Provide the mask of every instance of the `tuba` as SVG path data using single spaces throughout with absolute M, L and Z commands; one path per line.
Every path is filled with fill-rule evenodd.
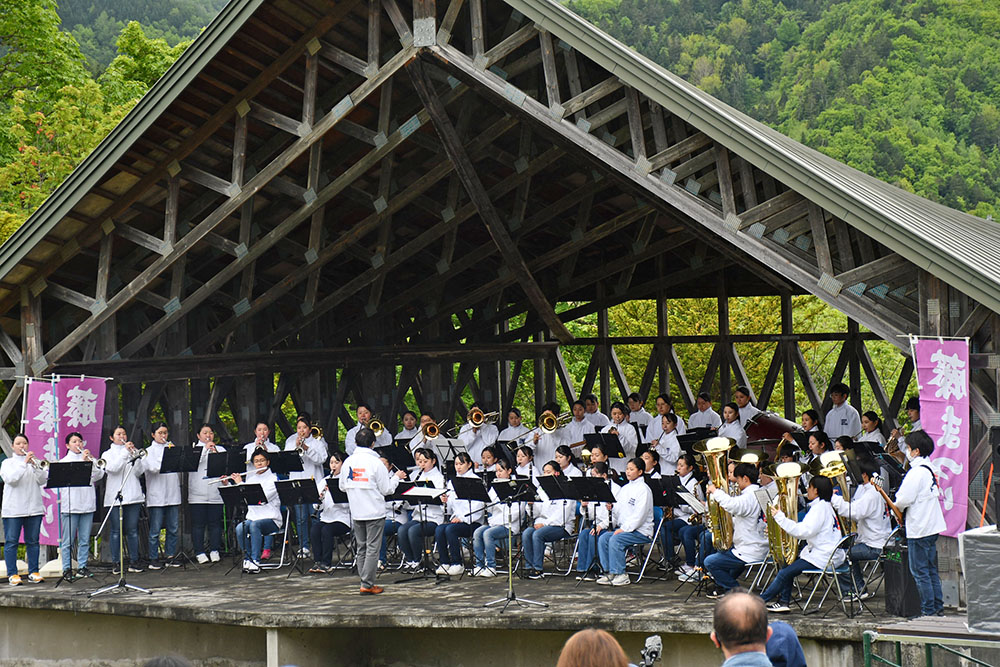
M 842 498 L 847 503 L 851 503 L 851 493 L 850 486 L 847 476 L 847 470 L 846 465 L 841 457 L 846 452 L 834 451 L 824 452 L 810 463 L 810 470 L 812 474 L 833 479 L 840 489 Z M 846 536 L 857 531 L 857 524 L 855 520 L 842 521 L 840 523 L 842 534 Z
M 798 505 L 797 497 L 799 477 L 808 470 L 806 465 L 796 462 L 787 462 L 774 465 L 768 469 L 767 474 L 774 479 L 778 489 L 776 497 L 770 502 L 769 506 L 776 506 L 792 521 L 797 521 Z M 772 558 L 779 569 L 784 567 L 796 560 L 799 548 L 799 540 L 790 536 L 780 528 L 775 519 L 768 510 L 766 517 L 768 541 Z
M 724 437 L 714 437 L 699 442 L 694 445 L 693 449 L 702 455 L 706 463 L 706 470 L 713 485 L 720 489 L 728 489 L 728 453 L 735 443 L 732 439 Z M 713 536 L 713 546 L 719 551 L 730 549 L 733 543 L 733 529 L 732 516 L 710 497 L 707 502 L 708 508 L 708 524 Z

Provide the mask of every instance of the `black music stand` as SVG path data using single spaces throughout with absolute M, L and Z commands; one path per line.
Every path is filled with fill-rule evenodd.
M 396 440 L 392 445 L 382 446 L 374 449 L 380 456 L 385 458 L 398 470 L 407 472 L 417 465 L 407 443 Z
M 300 472 L 304 471 L 301 454 L 294 450 L 289 451 L 273 452 L 269 452 L 270 460 L 269 466 L 271 471 L 278 475 L 286 475 L 293 472 Z
M 580 501 L 584 502 L 605 503 L 615 503 L 616 501 L 608 483 L 601 478 L 589 477 L 577 477 L 569 480 L 570 486 L 574 487 Z M 597 546 L 599 535 L 595 531 L 594 536 L 594 555 L 591 563 L 587 570 L 581 575 L 581 580 L 576 584 L 577 588 L 592 571 L 598 576 L 605 572 L 599 561 L 599 554 Z M 596 527 L 596 510 L 595 512 L 595 525 L 590 527 L 592 531 Z M 609 521 L 608 530 L 611 526 Z
M 239 523 L 235 519 L 237 511 L 241 507 L 247 508 L 251 505 L 261 505 L 267 502 L 266 495 L 261 484 L 244 483 L 235 485 L 224 485 L 220 487 L 219 491 L 225 505 L 233 509 L 233 534 L 236 535 L 236 529 Z M 235 568 L 242 564 L 234 548 L 233 553 L 233 564 L 225 574 L 227 575 Z M 278 568 L 283 564 L 283 551 L 282 562 L 278 563 Z M 248 532 L 244 538 L 249 539 Z M 243 554 L 245 559 L 249 554 Z M 247 518 L 244 513 L 244 520 Z
M 503 603 L 499 613 L 503 613 L 512 601 L 516 606 L 536 606 L 547 608 L 548 604 L 517 597 L 513 585 L 513 529 L 511 506 L 513 502 L 534 502 L 538 500 L 534 485 L 530 479 L 518 479 L 516 480 L 499 480 L 494 482 L 492 486 L 501 502 L 507 505 L 507 512 L 508 546 L 507 550 L 508 564 L 508 585 L 507 592 L 505 597 L 485 603 L 483 606 L 488 608 Z
M 201 448 L 179 445 L 164 447 L 159 473 L 164 474 L 197 472 L 200 462 Z M 197 564 L 185 551 L 179 544 L 177 553 L 165 559 L 164 564 L 179 563 L 185 570 L 188 564 L 198 568 Z M 184 513 L 178 510 L 178 542 L 184 533 L 183 526 L 183 519 Z M 161 575 L 167 571 L 167 567 L 163 568 Z M 153 555 L 149 556 L 153 560 Z
M 715 430 L 705 427 L 699 427 L 697 428 L 689 429 L 682 435 L 677 436 L 678 442 L 683 452 L 694 455 L 696 454 L 693 448 L 696 443 L 713 436 Z
M 47 482 L 44 488 L 51 489 L 58 489 L 76 487 L 90 487 L 92 482 L 93 461 L 75 461 L 73 462 L 53 462 L 49 464 Z M 72 567 L 72 560 L 71 558 L 70 569 L 64 570 L 62 575 L 55 585 L 56 588 L 64 581 L 71 583 L 76 580 Z M 71 514 L 71 503 L 67 502 L 67 514 Z M 67 500 L 71 501 L 71 493 L 67 491 Z
M 291 520 L 292 507 L 301 504 L 310 504 L 314 505 L 319 503 L 319 492 L 314 480 L 307 478 L 305 479 L 284 480 L 275 482 L 276 489 L 282 505 L 286 507 L 286 522 Z M 299 570 L 300 574 L 304 573 L 299 563 L 301 549 L 294 551 L 290 563 L 293 568 Z M 301 470 L 301 458 L 295 451 L 282 453 L 294 454 Z M 285 542 L 287 543 L 288 526 L 286 523 Z M 302 535 L 300 535 L 298 540 L 301 546 Z
M 495 444 L 495 450 L 509 463 L 512 470 L 516 469 L 516 451 L 519 445 L 517 440 L 498 440 Z
M 420 523 L 425 521 L 425 509 L 427 505 L 443 505 L 440 497 L 446 493 L 446 489 L 439 489 L 433 486 L 433 481 L 420 481 L 409 484 L 406 489 L 401 490 L 402 484 L 397 487 L 397 493 L 387 498 L 403 500 L 412 506 L 416 507 L 420 514 Z M 433 571 L 433 564 L 430 560 L 430 550 L 424 549 L 421 558 L 421 566 L 419 575 L 402 579 L 395 583 L 404 583 L 421 580 L 426 580 L 429 572 Z
M 662 511 L 660 520 L 657 524 L 649 549 L 636 583 L 642 580 L 654 548 L 663 529 L 663 525 L 667 520 L 667 508 L 674 508 L 684 503 L 676 492 L 682 488 L 679 477 L 672 475 L 666 477 L 654 478 L 646 473 L 644 480 L 651 490 L 652 494 L 654 507 L 660 507 Z M 665 569 L 669 572 L 669 562 L 674 554 L 668 554 L 661 543 L 661 550 L 663 558 L 662 563 Z M 666 577 L 658 577 L 654 580 L 660 580 Z
M 563 525 L 565 525 L 565 514 L 567 510 L 565 500 L 579 501 L 579 490 L 570 483 L 570 479 L 562 475 L 544 475 L 537 478 L 538 484 L 549 500 L 564 500 L 563 507 Z M 543 571 L 542 576 L 546 576 Z
M 134 466 L 142 458 L 134 455 L 127 463 L 122 475 L 122 481 L 117 491 L 112 507 L 118 506 L 119 538 L 119 579 L 116 583 L 102 587 L 88 594 L 89 599 L 105 593 L 135 591 L 152 595 L 152 591 L 127 583 L 126 578 L 127 567 L 124 556 L 125 534 L 123 526 L 124 517 L 123 504 L 123 489 L 129 477 L 134 471 Z M 99 536 L 103 531 L 104 526 L 110 518 L 110 507 L 97 533 Z M 133 558 L 137 557 L 136 553 Z

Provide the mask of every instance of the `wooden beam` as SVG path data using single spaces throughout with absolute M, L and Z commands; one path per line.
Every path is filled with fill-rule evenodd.
M 823 210 L 813 202 L 809 202 L 808 207 L 808 218 L 815 248 L 818 266 L 821 272 L 829 275 L 833 275 L 834 270 L 826 228 L 825 218 L 825 214 Z
M 563 110 L 562 117 L 564 118 L 584 109 L 622 87 L 622 82 L 616 77 L 612 75 L 600 83 L 566 101 L 562 104 Z
M 540 50 L 546 87 L 547 99 L 549 107 L 552 108 L 556 105 L 560 104 L 561 100 L 558 77 L 558 72 L 555 60 L 555 54 L 552 41 L 552 37 L 550 33 L 544 30 L 539 30 Z

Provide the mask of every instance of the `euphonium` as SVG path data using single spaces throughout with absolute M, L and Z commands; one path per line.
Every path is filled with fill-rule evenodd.
M 707 473 L 713 485 L 720 489 L 728 489 L 728 453 L 734 443 L 732 439 L 724 437 L 714 437 L 699 442 L 694 445 L 694 450 L 702 455 L 705 461 Z M 729 550 L 733 543 L 733 527 L 731 515 L 716 502 L 709 497 L 708 502 L 708 524 L 713 536 L 713 544 L 717 551 Z
M 810 472 L 814 475 L 822 476 L 835 480 L 840 489 L 842 498 L 847 503 L 851 503 L 851 494 L 850 485 L 846 475 L 847 469 L 839 451 L 828 451 L 823 453 L 810 463 Z M 845 536 L 857 531 L 856 521 L 850 520 L 840 520 L 841 532 Z
M 778 493 L 768 506 L 777 506 L 792 522 L 797 521 L 798 507 L 797 498 L 799 477 L 806 471 L 806 466 L 797 462 L 788 462 L 778 464 L 769 468 L 767 474 L 774 479 L 778 489 Z M 799 540 L 790 536 L 780 528 L 769 510 L 766 514 L 768 541 L 772 558 L 779 569 L 784 567 L 796 560 L 799 547 Z
M 383 421 L 377 417 L 373 417 L 368 421 L 368 426 L 375 436 L 377 438 L 384 432 L 385 428 Z

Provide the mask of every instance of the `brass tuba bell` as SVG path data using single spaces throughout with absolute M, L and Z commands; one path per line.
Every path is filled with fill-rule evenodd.
M 713 485 L 720 489 L 728 489 L 728 452 L 735 444 L 735 440 L 724 437 L 713 437 L 699 442 L 694 445 L 693 449 L 702 455 L 706 463 L 707 472 Z M 713 538 L 713 544 L 718 552 L 732 548 L 733 530 L 732 516 L 713 500 L 708 498 L 708 519 Z
M 792 521 L 797 521 L 798 505 L 797 497 L 799 477 L 808 470 L 806 465 L 796 462 L 785 462 L 769 467 L 766 473 L 776 482 L 778 493 L 768 506 L 776 506 Z M 798 555 L 799 541 L 780 528 L 769 510 L 766 514 L 768 540 L 771 555 L 776 565 L 780 569 L 795 561 Z

